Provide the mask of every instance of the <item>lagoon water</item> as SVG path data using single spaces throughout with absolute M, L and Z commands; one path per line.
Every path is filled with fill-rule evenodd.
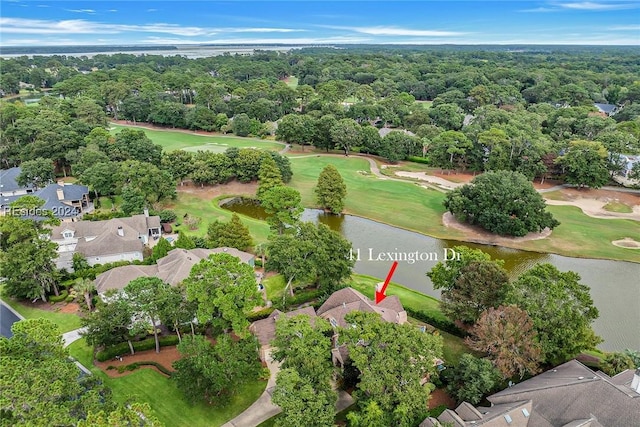
M 353 257 L 360 256 L 354 267 L 355 272 L 381 278 L 385 277 L 394 259 L 398 259 L 399 263 L 392 280 L 409 288 L 439 298 L 440 292 L 434 289 L 430 280 L 425 273 L 447 254 L 452 257 L 452 248 L 461 245 L 482 249 L 493 257 L 505 260 L 505 266 L 512 279 L 538 263 L 549 262 L 562 271 L 575 271 L 582 277 L 581 282 L 590 287 L 593 300 L 600 313 L 600 317 L 593 324 L 594 331 L 605 340 L 599 347 L 608 351 L 620 351 L 626 348 L 640 349 L 640 264 L 630 262 L 574 258 L 556 255 L 524 251 L 495 246 L 483 245 L 434 238 L 351 215 L 328 215 L 319 210 L 305 209 L 302 221 L 319 221 L 338 231 L 353 243 Z M 236 201 L 221 206 L 245 215 L 265 219 L 264 213 L 259 207 Z

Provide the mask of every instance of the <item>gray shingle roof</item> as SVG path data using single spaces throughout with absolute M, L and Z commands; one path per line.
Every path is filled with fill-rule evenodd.
M 537 376 L 490 396 L 488 400 L 495 404 L 526 400 L 533 400 L 533 410 L 529 427 L 563 426 L 578 420 L 588 420 L 593 416 L 602 426 L 640 426 L 640 395 L 627 386 L 615 383 L 627 379 L 628 375 L 613 380 L 605 375 L 596 373 L 576 360 L 572 360 Z
M 292 317 L 298 315 L 306 315 L 313 319 L 316 315 L 314 308 L 310 306 L 284 313 L 278 310 L 274 310 L 269 317 L 253 322 L 250 326 L 250 331 L 255 335 L 262 346 L 269 345 L 275 337 L 276 320 L 281 316 Z
M 17 177 L 21 172 L 21 168 L 17 167 L 12 168 L 0 170 L 0 192 L 4 193 L 19 190 L 26 189 L 30 189 L 32 188 L 31 184 L 25 187 L 17 184 Z
M 594 103 L 594 106 L 601 112 L 608 114 L 612 113 L 617 107 L 617 106 L 612 104 L 598 103 Z
M 354 311 L 373 312 L 380 314 L 385 321 L 395 323 L 399 323 L 399 313 L 405 312 L 397 296 L 388 296 L 378 305 L 356 290 L 351 288 L 343 288 L 333 293 L 317 311 L 318 316 L 328 319 L 335 319 L 338 325 L 344 327 L 348 326 L 344 319 L 346 315 Z

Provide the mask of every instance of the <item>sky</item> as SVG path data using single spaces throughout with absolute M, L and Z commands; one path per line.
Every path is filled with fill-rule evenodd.
M 640 45 L 640 1 L 618 0 L 484 1 L 358 1 L 324 2 L 298 0 L 285 2 L 249 1 L 74 1 L 0 0 L 0 45 L 7 46 L 80 45 L 219 44 L 455 44 L 562 44 L 585 45 Z

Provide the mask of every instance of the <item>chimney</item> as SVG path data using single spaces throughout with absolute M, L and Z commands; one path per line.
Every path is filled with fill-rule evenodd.
M 122 226 L 118 226 L 117 231 L 118 236 L 123 237 L 125 236 L 124 231 Z
M 146 207 L 143 211 L 144 212 L 144 216 L 148 218 L 149 216 L 149 211 Z
M 631 387 L 635 392 L 640 393 L 640 368 L 637 368 L 634 373 L 634 375 L 631 383 Z
M 61 201 L 65 199 L 64 195 L 64 191 L 63 188 L 57 188 L 56 191 L 58 200 Z

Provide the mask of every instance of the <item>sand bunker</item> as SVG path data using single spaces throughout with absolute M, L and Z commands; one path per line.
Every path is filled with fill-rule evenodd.
M 616 246 L 625 248 L 630 249 L 640 249 L 640 242 L 635 240 L 631 238 L 624 238 L 624 239 L 613 241 L 611 243 Z

